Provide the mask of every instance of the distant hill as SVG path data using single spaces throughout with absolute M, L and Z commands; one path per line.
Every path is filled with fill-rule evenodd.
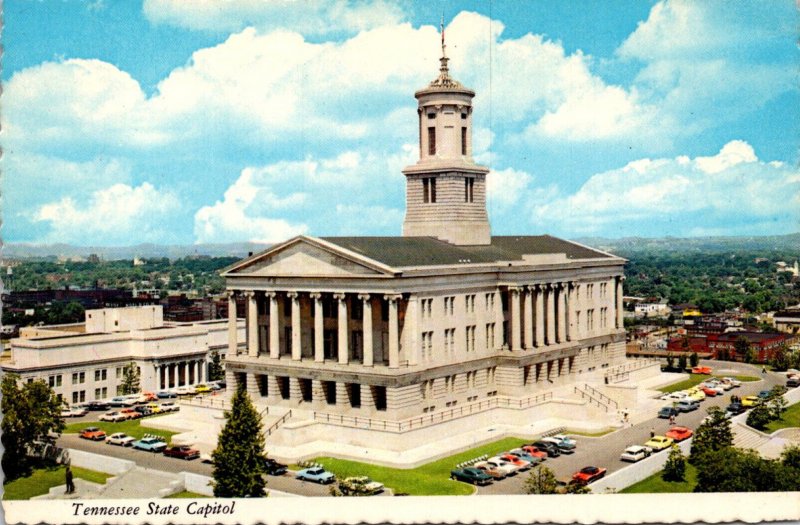
M 139 244 L 132 246 L 106 247 L 78 246 L 63 244 L 8 243 L 3 246 L 2 253 L 3 258 L 23 259 L 28 258 L 85 258 L 94 253 L 104 260 L 163 257 L 173 259 L 190 256 L 232 256 L 243 257 L 266 249 L 270 245 L 258 243 L 240 242 L 236 243 L 180 245 Z M 629 237 L 617 239 L 594 237 L 578 238 L 574 241 L 600 249 L 613 252 L 670 251 L 680 251 L 686 253 L 711 253 L 741 250 L 772 251 L 800 251 L 800 232 L 781 236 L 743 236 L 739 237 L 653 238 Z

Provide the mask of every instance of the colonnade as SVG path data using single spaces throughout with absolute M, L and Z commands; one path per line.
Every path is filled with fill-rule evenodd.
M 162 389 L 174 388 L 180 386 L 198 385 L 205 382 L 207 374 L 206 367 L 206 361 L 202 359 L 187 360 L 170 363 L 155 364 L 155 369 L 158 387 Z

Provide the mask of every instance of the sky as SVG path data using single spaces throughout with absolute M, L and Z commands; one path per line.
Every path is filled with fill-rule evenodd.
M 401 169 L 418 161 L 417 104 L 412 94 L 437 77 L 442 13 L 452 76 L 474 91 L 474 161 L 489 167 L 487 206 L 494 235 L 547 234 L 568 238 L 644 236 L 773 235 L 800 232 L 800 120 L 798 12 L 791 0 L 648 1 L 644 0 L 564 1 L 213 0 L 5 0 L 2 39 L 2 237 L 5 242 L 62 243 L 91 246 L 282 241 L 295 235 L 400 235 L 405 209 L 405 182 Z

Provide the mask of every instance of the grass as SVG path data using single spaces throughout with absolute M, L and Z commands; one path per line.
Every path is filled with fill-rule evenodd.
M 800 403 L 795 403 L 795 404 L 788 406 L 781 419 L 780 420 L 772 421 L 766 426 L 766 432 L 770 433 L 783 428 L 800 427 Z
M 384 484 L 387 488 L 391 488 L 395 494 L 402 493 L 413 495 L 468 495 L 474 493 L 474 488 L 467 484 L 449 479 L 450 472 L 459 463 L 464 462 L 485 454 L 491 455 L 517 447 L 526 441 L 519 438 L 506 438 L 411 469 L 401 469 L 385 467 L 358 462 L 327 457 L 316 458 L 314 461 L 321 464 L 340 479 L 352 476 L 365 475 Z
M 569 429 L 564 433 L 568 435 L 573 435 L 589 437 L 598 437 L 606 435 L 614 431 L 616 429 L 608 428 L 603 430 L 592 432 L 570 430 Z
M 4 500 L 28 500 L 33 497 L 45 494 L 53 487 L 65 484 L 65 466 L 55 466 L 35 469 L 31 476 L 19 478 L 4 485 Z M 72 466 L 74 478 L 80 478 L 94 483 L 103 484 L 111 475 L 78 467 Z
M 713 377 L 719 378 L 726 377 L 732 377 L 742 382 L 751 382 L 760 380 L 760 377 L 748 376 L 743 376 L 739 375 L 735 376 L 724 376 L 716 375 L 710 376 L 698 374 L 693 374 L 687 379 L 659 389 L 662 393 L 670 393 L 691 388 Z
M 209 498 L 209 496 L 186 490 L 181 491 L 165 497 L 165 499 L 192 499 Z
M 122 432 L 137 439 L 141 439 L 146 433 L 149 434 L 159 435 L 163 437 L 168 441 L 177 433 L 169 431 L 147 427 L 141 424 L 143 420 L 132 420 L 117 422 L 89 422 L 71 423 L 66 426 L 64 433 L 79 433 L 84 429 L 88 427 L 97 427 L 103 430 L 108 435 L 118 432 Z
M 697 469 L 686 461 L 685 479 L 681 482 L 672 482 L 664 481 L 661 476 L 661 471 L 651 476 L 620 491 L 620 493 L 683 493 L 692 492 L 697 483 Z

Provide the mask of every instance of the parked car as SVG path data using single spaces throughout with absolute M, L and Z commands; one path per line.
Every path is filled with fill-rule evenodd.
M 560 454 L 560 450 L 555 444 L 548 442 L 540 440 L 531 444 L 538 449 L 547 453 L 549 457 L 558 457 Z
M 213 456 L 209 453 L 201 453 L 200 457 L 200 461 L 203 463 L 212 464 L 214 463 Z
M 661 400 L 668 401 L 678 402 L 686 399 L 689 397 L 689 393 L 682 391 L 678 391 L 676 392 L 672 392 L 664 395 L 660 397 Z
M 156 414 L 161 412 L 162 411 L 161 406 L 157 403 L 153 402 L 146 404 L 146 407 L 150 410 L 151 414 Z
M 546 451 L 539 450 L 538 448 L 532 445 L 524 445 L 520 448 L 523 450 L 529 455 L 540 459 L 543 461 L 547 459 L 548 455 Z
M 687 392 L 688 399 L 684 399 L 686 400 L 698 402 L 705 400 L 706 396 L 705 392 L 700 388 L 695 387 Z
M 158 398 L 156 394 L 152 392 L 143 392 L 142 394 L 146 400 L 147 403 L 154 402 L 158 400 Z
M 139 417 L 144 417 L 153 414 L 153 412 L 149 405 L 141 405 L 134 407 L 134 411 L 139 414 Z
M 129 407 L 135 404 L 133 400 L 125 396 L 118 396 L 113 398 L 108 402 L 109 406 L 118 408 L 121 407 Z
M 366 476 L 357 476 L 355 477 L 349 477 L 339 482 L 339 490 L 345 495 L 360 495 L 365 496 L 378 494 L 384 491 L 384 484 L 377 482 Z
M 168 447 L 163 450 L 163 454 L 168 457 L 174 457 L 179 459 L 190 460 L 195 459 L 200 457 L 200 453 L 199 450 L 189 447 L 191 446 L 181 445 L 179 446 L 174 446 Z
M 222 390 L 223 387 L 222 387 L 218 384 L 215 382 L 207 384 L 212 391 L 217 391 Z
M 786 382 L 786 387 L 790 388 L 794 388 L 800 386 L 800 378 L 798 377 L 791 377 L 793 378 L 789 378 Z
M 674 416 L 676 416 L 681 413 L 677 408 L 670 406 L 666 407 L 662 407 L 658 413 L 658 418 L 667 419 Z
M 677 403 L 675 406 L 676 409 L 682 412 L 689 412 L 695 410 L 699 408 L 699 403 L 696 401 L 689 400 L 685 400 Z
M 185 396 L 192 395 L 196 394 L 194 387 L 188 386 L 182 386 L 177 388 L 173 391 L 179 396 Z
M 487 462 L 483 461 L 474 464 L 473 466 L 483 471 L 490 476 L 495 480 L 501 480 L 506 478 L 507 474 L 504 470 L 492 465 Z
M 87 427 L 81 431 L 79 436 L 82 438 L 96 441 L 100 441 L 106 439 L 106 433 L 98 427 Z
M 732 418 L 732 416 L 737 415 L 742 413 L 747 409 L 740 403 L 730 403 L 726 408 L 726 414 L 730 414 Z
M 758 394 L 758 398 L 762 400 L 762 401 L 766 401 L 772 398 L 774 393 L 770 390 L 761 390 Z
M 744 396 L 741 401 L 741 405 L 746 408 L 751 408 L 761 403 L 761 399 L 757 396 Z
M 336 479 L 334 474 L 325 470 L 321 467 L 314 467 L 308 468 L 302 470 L 297 473 L 296 478 L 297 479 L 305 481 L 311 481 L 323 484 L 333 483 Z
M 498 469 L 501 472 L 505 473 L 506 476 L 512 476 L 517 474 L 518 470 L 514 465 L 504 461 L 498 457 L 492 457 L 484 462 L 494 468 Z
M 91 401 L 86 404 L 86 408 L 91 411 L 105 411 L 110 408 L 110 404 L 106 402 L 102 401 Z
M 474 467 L 468 467 L 461 469 L 455 469 L 451 471 L 450 476 L 451 479 L 477 485 L 487 485 L 491 483 L 493 478 L 482 470 Z
M 588 466 L 583 468 L 572 476 L 572 480 L 577 483 L 585 485 L 603 477 L 605 474 L 607 469 L 593 466 Z
M 207 393 L 211 392 L 211 387 L 205 384 L 199 384 L 195 386 L 195 392 L 199 394 L 202 393 Z
M 68 407 L 63 407 L 60 412 L 60 416 L 63 418 L 73 417 L 72 410 Z
M 741 386 L 741 381 L 731 377 L 724 377 L 723 376 L 722 381 L 730 385 L 731 385 L 732 388 L 739 387 Z
M 675 426 L 665 433 L 665 437 L 670 438 L 675 442 L 680 442 L 691 437 L 693 435 L 693 431 L 687 427 L 679 426 Z
M 696 366 L 691 369 L 691 373 L 694 374 L 701 374 L 710 375 L 712 374 L 712 370 L 710 367 L 706 366 Z
M 500 458 L 508 462 L 513 464 L 518 467 L 520 471 L 529 470 L 534 465 L 528 461 L 526 461 L 517 456 L 513 454 L 508 453 L 500 454 Z
M 527 452 L 520 448 L 516 448 L 509 451 L 509 453 L 523 460 L 528 462 L 532 466 L 540 464 L 544 459 L 540 457 L 530 455 Z
M 267 474 L 276 476 L 285 474 L 288 470 L 288 466 L 284 464 L 280 463 L 270 457 L 265 460 L 265 469 Z
M 112 411 L 102 415 L 99 418 L 100 421 L 117 422 L 125 421 L 130 418 L 126 415 L 116 411 Z
M 180 406 L 173 402 L 164 402 L 159 405 L 160 409 L 160 412 L 175 412 L 179 411 L 180 407 Z
M 670 448 L 674 442 L 673 439 L 663 436 L 654 436 L 643 445 L 646 447 L 651 448 L 654 452 L 658 452 Z
M 621 461 L 637 462 L 648 457 L 652 454 L 652 449 L 645 446 L 636 445 L 627 447 L 620 457 Z
M 125 447 L 130 446 L 137 440 L 135 438 L 124 433 L 119 433 L 115 433 L 111 435 L 106 438 L 106 443 L 108 444 L 121 446 Z
M 137 449 L 158 453 L 163 452 L 167 446 L 166 442 L 163 441 L 156 437 L 146 437 L 141 439 L 134 442 L 132 446 Z
M 140 408 L 142 407 L 136 407 L 132 408 L 125 408 L 119 411 L 129 419 L 138 419 L 142 417 L 142 413 L 136 409 Z
M 84 416 L 88 414 L 88 410 L 84 406 L 74 405 L 70 408 L 71 417 L 79 417 Z
M 167 390 L 157 391 L 156 396 L 158 399 L 162 399 L 177 398 L 177 394 L 175 392 Z
M 708 397 L 716 397 L 718 394 L 717 390 L 713 388 L 707 386 L 703 386 L 701 389 L 704 394 Z
M 575 452 L 576 446 L 576 441 L 568 438 L 563 435 L 557 435 L 549 437 L 543 438 L 542 441 L 552 443 L 556 445 L 561 453 L 571 454 Z

